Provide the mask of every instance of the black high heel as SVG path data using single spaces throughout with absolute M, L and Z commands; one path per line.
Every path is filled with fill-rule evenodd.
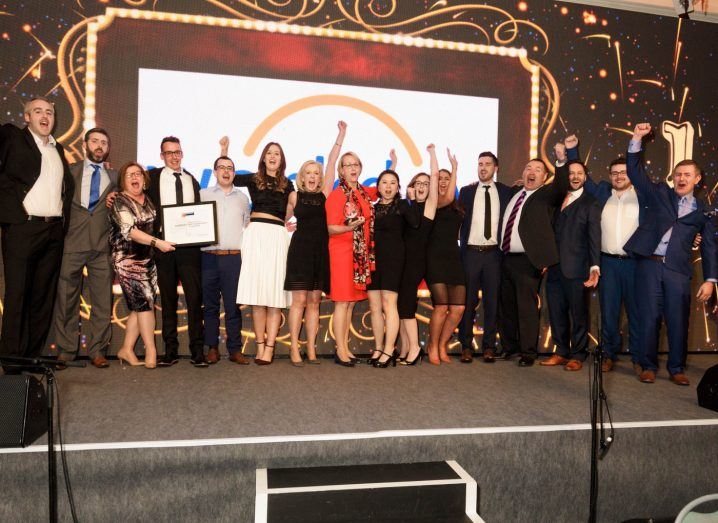
M 349 367 L 354 367 L 355 363 L 352 361 L 344 361 L 339 358 L 337 354 L 335 354 L 334 357 L 334 363 L 342 366 Z
M 374 365 L 381 358 L 381 354 L 383 354 L 383 351 L 379 349 L 375 349 L 372 351 L 372 355 L 374 352 L 378 352 L 380 354 L 376 357 L 370 356 L 370 358 L 366 362 L 370 365 Z
M 375 368 L 387 368 L 391 362 L 392 367 L 396 367 L 396 363 L 398 355 L 395 349 L 391 354 L 385 352 L 380 350 L 381 354 L 391 356 L 385 361 L 380 363 L 379 358 L 372 363 Z
M 255 363 L 259 365 L 268 365 L 272 364 L 274 356 L 274 346 L 266 345 L 265 343 L 265 349 L 270 348 L 272 349 L 272 353 L 269 361 L 261 359 L 255 359 Z
M 255 358 L 253 360 L 255 364 L 261 365 L 261 363 L 258 363 L 263 360 L 260 360 L 255 354 Z M 255 345 L 265 345 L 265 341 L 261 341 L 261 342 L 255 340 Z
M 407 366 L 414 366 L 421 362 L 423 360 L 424 354 L 424 349 L 420 347 L 420 350 L 416 357 L 411 361 L 408 360 L 408 358 L 405 359 L 400 363 Z

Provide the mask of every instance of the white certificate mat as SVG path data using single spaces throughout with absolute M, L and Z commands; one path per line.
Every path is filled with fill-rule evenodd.
M 218 243 L 217 232 L 216 202 L 201 202 L 203 203 L 163 206 L 161 210 L 162 214 L 163 236 L 166 241 L 174 243 L 178 246 L 204 246 Z

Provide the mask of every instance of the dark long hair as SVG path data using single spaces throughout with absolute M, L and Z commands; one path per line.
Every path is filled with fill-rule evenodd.
M 286 159 L 282 148 L 280 144 L 275 142 L 270 142 L 265 145 L 260 156 L 257 173 L 253 174 L 255 183 L 258 189 L 263 190 L 269 188 L 271 183 L 273 189 L 279 192 L 284 192 L 288 184 L 288 181 L 285 175 L 286 165 Z M 267 173 L 266 165 L 264 160 L 268 150 L 272 145 L 276 145 L 279 148 L 281 160 L 276 174 L 276 178 L 272 179 Z M 277 185 L 272 185 L 274 181 Z
M 377 189 L 382 178 L 386 176 L 393 176 L 396 178 L 398 187 L 393 201 L 395 202 L 401 198 L 400 190 L 401 188 L 399 175 L 395 171 L 390 169 L 385 169 L 387 170 L 382 171 L 377 179 Z
M 462 204 L 459 202 L 457 197 L 455 196 L 451 202 L 451 203 L 445 206 L 452 210 L 459 213 L 462 218 L 463 218 L 465 214 L 465 210 Z M 443 172 L 442 171 L 451 175 L 450 171 L 446 169 L 439 169 L 439 172 Z

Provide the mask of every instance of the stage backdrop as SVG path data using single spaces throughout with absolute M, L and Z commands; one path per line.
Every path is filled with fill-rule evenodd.
M 362 183 L 372 185 L 388 161 L 389 150 L 395 149 L 403 184 L 428 166 L 424 147 L 435 142 L 442 166 L 449 165 L 443 150 L 450 147 L 459 160 L 459 185 L 475 181 L 478 152 L 495 150 L 501 163 L 498 179 L 509 184 L 519 177 L 526 160 L 537 155 L 550 162 L 553 143 L 571 131 L 580 135 L 582 152 L 595 179 L 605 178 L 608 162 L 625 151 L 633 124 L 649 120 L 658 130 L 647 154 L 653 178 L 670 180 L 671 167 L 684 158 L 695 158 L 705 169 L 704 196 L 712 204 L 716 187 L 716 110 L 715 25 L 568 3 L 496 1 L 487 6 L 460 2 L 333 1 L 276 1 L 104 0 L 37 2 L 0 2 L 0 69 L 2 121 L 22 125 L 22 104 L 34 95 L 47 95 L 56 103 L 58 123 L 55 135 L 65 146 L 72 161 L 82 159 L 82 131 L 96 125 L 106 127 L 112 135 L 111 163 L 116 167 L 133 158 L 149 166 L 158 165 L 160 138 L 171 134 L 182 138 L 185 166 L 205 187 L 213 184 L 211 169 L 221 135 L 231 136 L 230 152 L 240 172 L 254 172 L 264 143 L 278 140 L 285 149 L 291 178 L 305 159 L 325 160 L 334 139 L 339 118 L 350 124 L 344 150 L 357 151 L 364 164 Z M 715 315 L 699 304 L 693 304 L 689 349 L 717 351 Z M 366 304 L 356 308 L 352 331 L 357 347 L 367 351 L 373 344 Z M 119 288 L 115 287 L 113 347 L 119 347 L 127 313 Z M 323 302 L 320 338 L 323 352 L 334 350 L 330 302 Z M 540 348 L 553 350 L 545 313 Z M 424 330 L 432 306 L 423 298 L 418 317 Z M 92 313 L 91 303 L 84 297 L 78 325 Z M 244 308 L 246 340 L 252 339 L 249 309 Z M 287 327 L 283 325 L 280 342 L 288 343 Z M 481 305 L 475 333 L 481 336 Z M 596 326 L 598 308 L 594 295 L 593 318 Z M 697 263 L 694 283 L 701 279 Z

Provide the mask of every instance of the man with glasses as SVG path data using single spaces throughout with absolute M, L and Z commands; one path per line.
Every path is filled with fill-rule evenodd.
M 224 154 L 215 160 L 214 173 L 217 183 L 212 187 L 200 191 L 201 201 L 216 201 L 218 232 L 218 243 L 202 248 L 202 287 L 204 306 L 204 315 L 205 343 L 208 347 L 207 362 L 213 364 L 219 361 L 220 294 L 224 303 L 225 315 L 226 344 L 230 361 L 243 365 L 249 364 L 249 360 L 242 355 L 242 317 L 236 300 L 241 264 L 241 247 L 243 231 L 249 222 L 250 214 L 249 200 L 239 187 L 234 187 L 235 169 L 233 161 Z
M 645 207 L 642 195 L 637 192 L 627 175 L 626 158 L 620 157 L 611 162 L 608 168 L 610 181 L 603 180 L 596 183 L 588 175 L 584 188 L 597 199 L 601 208 L 601 283 L 599 287 L 599 296 L 601 311 L 601 341 L 604 353 L 602 368 L 604 372 L 612 371 L 622 347 L 622 340 L 620 330 L 621 307 L 623 303 L 628 319 L 628 346 L 634 370 L 638 375 L 642 371 L 639 360 L 638 327 L 638 306 L 634 283 L 637 259 L 624 250 L 624 245 L 637 229 Z M 573 135 L 566 138 L 565 143 L 566 148 L 564 160 L 577 160 L 579 156 L 578 151 L 578 139 Z
M 503 184 L 494 180 L 498 169 L 498 158 L 491 152 L 482 152 L 478 158 L 478 181 L 460 189 L 459 200 L 465 210 L 465 214 L 460 230 L 460 246 L 466 284 L 466 304 L 463 316 L 459 325 L 459 336 L 462 347 L 461 363 L 471 363 L 472 359 L 473 328 L 478 302 L 478 291 L 482 290 L 482 302 L 484 313 L 482 345 L 483 361 L 490 363 L 495 361 L 495 351 L 502 256 L 499 247 L 500 223 L 507 205 L 513 195 L 511 189 Z
M 199 247 L 178 247 L 174 251 L 163 253 L 155 248 L 154 254 L 158 272 L 158 285 L 160 292 L 162 311 L 162 336 L 166 354 L 157 362 L 160 367 L 168 367 L 177 363 L 179 345 L 177 323 L 178 296 L 177 285 L 181 282 L 187 311 L 189 342 L 192 364 L 196 367 L 209 367 L 204 355 L 202 316 L 201 255 Z M 157 209 L 157 217 L 155 223 L 156 234 L 162 235 L 161 206 L 196 203 L 200 201 L 199 184 L 193 176 L 181 167 L 183 153 L 179 139 L 173 136 L 163 138 L 161 145 L 161 156 L 165 167 L 149 170 L 150 184 L 147 192 Z

